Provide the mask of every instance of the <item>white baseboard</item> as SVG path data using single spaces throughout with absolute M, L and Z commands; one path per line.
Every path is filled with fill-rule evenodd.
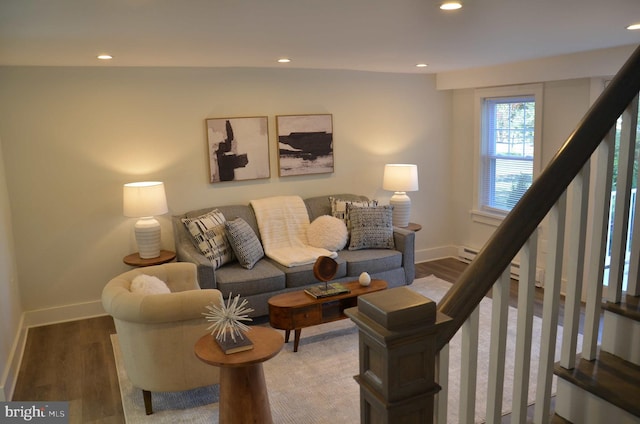
M 13 342 L 11 350 L 5 371 L 0 382 L 0 401 L 9 401 L 12 399 L 18 376 L 26 343 L 27 335 L 27 329 L 24 325 L 24 315 L 23 313 L 19 325 L 19 329 Z
M 100 300 L 95 301 L 73 304 L 25 312 L 24 324 L 27 328 L 34 327 L 89 318 L 106 315 Z
M 415 263 L 419 263 L 429 261 L 450 257 L 457 257 L 457 246 L 446 246 L 440 247 L 427 249 L 415 250 Z

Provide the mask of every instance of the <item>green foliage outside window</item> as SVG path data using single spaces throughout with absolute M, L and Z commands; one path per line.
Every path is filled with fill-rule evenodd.
M 484 180 L 486 185 L 484 204 L 490 207 L 507 211 L 512 209 L 532 183 L 533 171 L 535 112 L 535 101 L 530 97 L 506 98 L 487 99 L 485 104 L 486 108 L 487 141 L 486 160 Z

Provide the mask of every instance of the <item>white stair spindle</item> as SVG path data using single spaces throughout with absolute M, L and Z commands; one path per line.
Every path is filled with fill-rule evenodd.
M 615 214 L 612 241 L 611 264 L 607 292 L 607 298 L 610 302 L 619 303 L 621 299 L 622 285 L 624 274 L 629 216 L 630 196 L 635 148 L 635 129 L 638 110 L 638 99 L 637 95 L 622 115 L 622 125 L 620 133 L 620 141 L 616 189 Z
M 550 403 L 553 374 L 553 368 L 555 360 L 555 347 L 557 334 L 558 314 L 561 282 L 566 213 L 566 190 L 549 212 L 549 230 L 547 260 L 543 305 L 543 313 L 541 343 L 534 418 L 534 423 L 541 424 L 548 422 L 550 414 Z
M 507 268 L 493 287 L 492 292 L 492 308 L 491 331 L 489 366 L 489 374 L 487 397 L 487 423 L 501 423 L 504 382 L 508 316 L 510 284 L 510 270 Z
M 447 408 L 448 400 L 449 363 L 449 344 L 448 344 L 440 350 L 437 359 L 436 369 L 437 371 L 437 381 L 441 388 L 437 395 L 434 410 L 434 422 L 437 424 L 446 424 L 447 422 L 448 406 Z
M 512 407 L 512 423 L 525 423 L 527 418 L 528 397 L 530 373 L 532 335 L 534 311 L 533 304 L 535 293 L 535 276 L 537 260 L 537 246 L 538 230 L 536 230 L 524 245 L 520 255 L 521 259 L 521 273 L 518 285 L 517 328 Z
M 627 283 L 627 294 L 634 296 L 640 296 L 640 225 L 634 225 L 631 243 L 631 249 L 629 263 L 629 267 Z M 636 145 L 638 136 L 637 131 L 637 120 L 638 114 L 637 114 L 631 116 L 630 129 L 630 137 L 632 137 L 632 144 Z M 640 219 L 640 203 L 637 198 L 637 190 L 636 195 L 634 213 L 634 220 Z M 636 187 L 639 187 L 640 175 L 636 175 Z M 638 106 L 636 102 L 636 109 Z M 638 161 L 640 158 L 636 158 Z
M 560 365 L 567 369 L 575 368 L 577 342 L 579 327 L 582 288 L 584 272 L 585 244 L 586 236 L 590 170 L 590 162 L 589 160 L 575 178 L 571 187 L 572 193 L 572 201 L 571 216 L 567 230 L 568 237 L 567 280 L 563 332 L 562 347 Z
M 592 360 L 596 358 L 598 343 L 603 284 L 608 228 L 611 193 L 613 162 L 615 150 L 615 126 L 609 132 L 596 151 L 595 156 L 595 167 L 592 232 L 593 236 L 589 258 L 589 266 L 585 281 L 587 291 L 586 296 L 584 334 L 582 354 L 585 359 Z
M 476 398 L 477 376 L 478 352 L 479 328 L 479 305 L 461 327 L 461 360 L 459 408 L 459 422 L 463 424 L 467 423 L 472 424 L 475 422 L 475 410 Z

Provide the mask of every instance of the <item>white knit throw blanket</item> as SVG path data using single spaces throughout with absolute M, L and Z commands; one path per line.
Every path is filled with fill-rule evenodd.
M 265 254 L 270 258 L 285 266 L 290 267 L 313 263 L 320 256 L 336 257 L 337 253 L 325 249 L 308 246 L 307 232 L 310 222 L 306 207 L 302 199 L 298 196 L 276 196 L 250 201 L 256 216 Z

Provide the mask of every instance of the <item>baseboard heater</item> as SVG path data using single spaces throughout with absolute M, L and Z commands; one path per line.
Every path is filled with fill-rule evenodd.
M 469 263 L 477 256 L 478 252 L 477 250 L 467 247 L 462 246 L 458 248 L 458 259 L 463 262 Z M 512 262 L 510 268 L 511 278 L 518 280 L 520 279 L 520 264 L 516 262 Z M 537 267 L 535 275 L 536 285 L 542 287 L 544 283 L 544 269 Z

